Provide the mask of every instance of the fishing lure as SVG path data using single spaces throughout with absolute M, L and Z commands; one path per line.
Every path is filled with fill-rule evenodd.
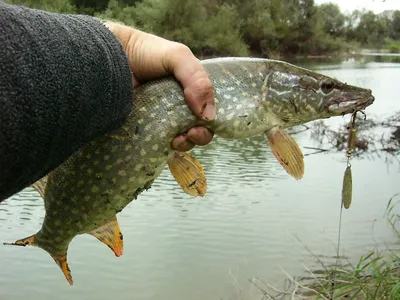
M 361 111 L 356 110 L 352 115 L 351 120 L 348 126 L 349 135 L 346 154 L 347 158 L 347 166 L 344 173 L 342 191 L 342 205 L 347 209 L 350 207 L 352 199 L 352 173 L 351 169 L 350 158 L 356 145 L 356 139 L 357 131 L 355 125 L 356 117 L 358 112 L 360 112 L 366 117 L 365 113 Z

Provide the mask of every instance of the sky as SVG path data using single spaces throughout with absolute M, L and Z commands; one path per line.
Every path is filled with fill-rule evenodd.
M 340 8 L 342 12 L 350 12 L 356 9 L 364 9 L 371 10 L 375 13 L 380 13 L 386 10 L 400 10 L 400 0 L 344 0 L 314 0 L 315 4 L 327 3 L 329 2 L 337 4 Z

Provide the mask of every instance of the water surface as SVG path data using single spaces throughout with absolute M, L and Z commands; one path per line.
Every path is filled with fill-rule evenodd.
M 182 192 L 166 169 L 150 189 L 117 216 L 124 235 L 124 255 L 118 258 L 105 246 L 89 235 L 79 236 L 72 241 L 68 254 L 68 259 L 75 285 L 71 288 L 49 255 L 41 249 L 5 246 L 0 246 L 0 300 L 82 299 L 142 299 L 146 300 L 165 299 L 183 300 L 226 299 L 261 299 L 259 291 L 248 282 L 255 276 L 273 285 L 280 285 L 286 278 L 285 272 L 294 276 L 302 276 L 307 268 L 314 269 L 319 267 L 315 258 L 306 250 L 306 246 L 327 264 L 335 262 L 342 178 L 345 167 L 344 153 L 333 152 L 305 156 L 306 169 L 304 178 L 298 182 L 289 177 L 273 157 L 263 135 L 249 140 L 229 141 L 216 138 L 213 144 L 191 151 L 204 165 L 208 182 L 208 194 L 203 198 L 191 198 Z M 395 194 L 400 192 L 400 167 L 398 163 L 386 164 L 384 156 L 362 157 L 352 160 L 354 195 L 352 207 L 343 212 L 341 255 L 352 262 L 375 247 L 395 247 L 395 237 L 383 217 L 387 201 Z M 313 65 L 314 69 L 352 84 L 372 89 L 377 101 L 366 111 L 369 117 L 385 117 L 400 109 L 398 91 L 400 64 L 348 62 L 334 65 Z M 0 204 L 0 241 L 12 241 L 32 234 L 40 228 L 44 213 L 42 201 L 36 192 L 29 188 Z M 303 147 L 317 146 L 309 130 L 294 136 L 306 154 L 313 152 Z M 328 119 L 327 124 L 336 129 L 349 118 Z

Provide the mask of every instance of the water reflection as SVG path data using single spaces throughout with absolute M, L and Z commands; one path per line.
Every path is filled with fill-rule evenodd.
M 316 63 L 312 61 L 301 61 L 297 63 L 301 65 L 306 68 L 319 71 L 328 70 L 349 70 L 372 69 L 383 69 L 381 68 L 390 69 L 394 68 L 396 69 L 400 68 L 400 57 L 396 57 L 384 56 L 376 58 L 372 57 L 365 56 L 357 58 L 350 57 L 345 60 L 330 60 L 323 62 Z M 362 74 L 358 74 L 358 76 L 362 76 Z
M 0 220 L 7 220 L 9 216 L 13 216 L 18 215 L 21 221 L 21 225 L 25 223 L 23 221 L 31 220 L 31 216 L 33 215 L 37 216 L 38 212 L 43 210 L 43 202 L 38 196 L 37 192 L 33 188 L 28 188 L 23 191 L 17 194 L 12 197 L 13 201 L 4 201 L 0 203 Z M 2 225 L 3 225 L 0 221 L 0 229 Z M 45 218 L 42 215 L 41 219 Z
M 256 192 L 260 187 L 267 188 L 275 181 L 281 179 L 287 179 L 287 174 L 282 169 L 269 149 L 268 143 L 265 137 L 261 135 L 250 139 L 242 140 L 226 140 L 216 137 L 212 144 L 202 147 L 195 148 L 190 152 L 202 163 L 204 170 L 208 185 L 208 195 L 219 191 L 225 194 L 224 197 L 232 197 L 237 203 L 237 208 L 248 205 L 247 201 L 243 199 L 237 199 L 236 189 L 232 189 L 232 183 L 238 188 L 249 190 L 254 189 Z M 168 194 L 168 198 L 172 196 L 173 202 L 173 207 L 179 207 L 185 215 L 193 207 L 197 205 L 204 205 L 204 201 L 198 198 L 193 200 L 190 196 L 184 195 L 168 170 L 165 170 L 155 182 L 151 190 Z M 152 197 L 153 193 L 151 191 L 144 200 L 148 206 L 153 206 L 163 201 L 163 197 L 157 196 Z M 259 200 L 253 200 L 253 204 L 259 203 Z M 217 201 L 215 205 L 222 205 Z M 210 208 L 215 206 L 212 203 Z M 222 204 L 226 206 L 227 202 Z
M 207 148 L 200 148 L 194 149 L 193 154 L 201 158 L 202 163 L 204 160 L 204 166 L 207 177 L 211 180 L 218 180 L 223 188 L 230 188 L 226 184 L 232 182 L 232 179 L 237 181 L 238 184 L 243 184 L 247 186 L 257 185 L 262 182 L 268 185 L 272 179 L 282 178 L 283 174 L 280 172 L 276 172 L 276 160 L 271 153 L 267 142 L 264 136 L 261 135 L 250 139 L 242 140 L 224 140 L 216 137 L 213 147 L 217 147 L 218 151 L 214 151 Z M 226 168 L 227 164 L 232 167 Z M 220 172 L 226 172 L 223 174 Z
M 373 159 L 383 159 L 387 165 L 397 163 L 400 167 L 399 153 L 400 155 L 400 111 L 385 117 L 377 118 L 357 119 L 356 123 L 357 135 L 355 146 L 355 152 L 351 155 L 356 158 Z M 318 147 L 306 147 L 307 149 L 316 151 L 305 155 L 310 155 L 319 153 L 336 152 L 345 152 L 347 147 L 349 130 L 347 124 L 343 124 L 338 130 L 331 129 L 324 121 L 314 122 L 311 128 L 311 137 L 318 143 Z

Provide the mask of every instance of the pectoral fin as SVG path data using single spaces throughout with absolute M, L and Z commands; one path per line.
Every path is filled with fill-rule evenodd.
M 293 177 L 298 180 L 302 178 L 304 174 L 304 165 L 303 154 L 295 140 L 287 133 L 282 129 L 273 129 L 264 133 L 268 136 L 269 145 L 274 155 L 287 172 Z
M 193 156 L 186 152 L 175 152 L 168 162 L 169 170 L 170 168 L 171 173 L 184 192 L 192 196 L 204 196 L 206 192 L 207 188 L 207 184 L 206 180 L 202 166 Z
M 39 244 L 36 241 L 36 235 L 31 235 L 31 236 L 18 240 L 13 243 L 3 243 L 4 245 L 27 246 L 35 246 L 44 250 L 47 251 L 61 269 L 65 277 L 70 285 L 74 285 L 73 284 L 72 276 L 67 262 L 67 252 L 68 248 L 62 250 L 58 249 L 57 248 L 57 253 L 52 253 L 54 252 L 47 248 L 49 247 L 43 247 Z
M 123 253 L 123 236 L 119 227 L 118 222 L 116 216 L 108 222 L 102 225 L 89 233 L 90 234 L 106 245 L 114 252 L 115 256 L 120 257 Z

